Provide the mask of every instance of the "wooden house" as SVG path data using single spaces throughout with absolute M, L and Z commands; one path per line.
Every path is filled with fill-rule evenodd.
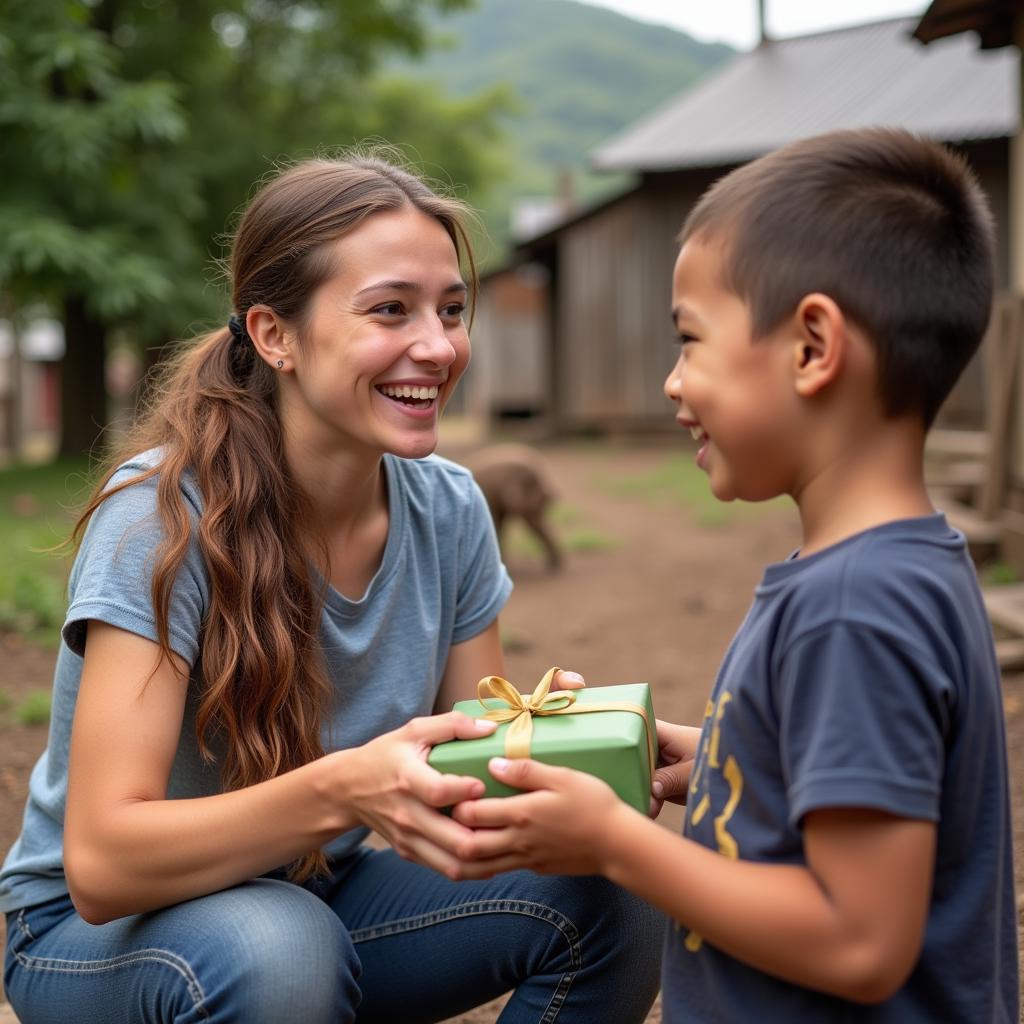
M 64 355 L 63 328 L 57 321 L 39 318 L 22 327 L 17 336 L 9 320 L 0 320 L 0 464 L 40 453 L 48 454 L 56 436 L 59 424 L 59 361 Z
M 1024 124 L 1018 114 L 1007 148 L 1007 214 L 1004 221 L 1007 250 L 1007 291 L 1001 303 L 1008 314 L 1000 343 L 1004 357 L 993 394 L 998 401 L 997 417 L 990 417 L 985 464 L 986 478 L 974 506 L 976 529 L 988 530 L 994 540 L 995 554 L 1021 578 L 1024 574 L 1024 401 L 1024 263 Z M 1024 44 L 1024 6 L 1014 0 L 932 0 L 914 30 L 914 37 L 930 49 L 958 40 L 981 51 L 1005 53 L 1015 61 L 1017 69 L 1014 85 L 1019 111 L 1024 111 L 1024 67 L 1020 59 Z M 1006 636 L 996 644 L 1002 666 L 1019 670 L 1024 664 L 1024 583 L 1013 586 L 990 586 L 985 589 L 986 604 L 996 630 Z
M 968 156 L 989 195 L 999 225 L 1008 223 L 1008 149 L 1018 121 L 1017 54 L 1011 50 L 983 51 L 963 35 L 925 47 L 912 37 L 915 20 L 902 19 L 783 40 L 764 40 L 598 148 L 591 158 L 595 168 L 632 174 L 634 187 L 519 243 L 510 264 L 485 280 L 479 306 L 489 311 L 474 330 L 475 366 L 467 387 L 467 407 L 492 421 L 523 404 L 502 394 L 506 384 L 531 395 L 531 409 L 552 432 L 627 430 L 673 426 L 661 385 L 675 357 L 669 317 L 671 269 L 677 249 L 675 238 L 687 212 L 706 187 L 728 170 L 792 140 L 833 129 L 872 125 L 900 126 L 957 146 Z M 524 266 L 545 285 L 532 327 L 503 320 L 501 294 L 508 276 Z M 972 367 L 943 411 L 947 422 L 969 424 L 982 417 L 980 371 Z M 1008 282 L 1007 237 L 1001 231 L 998 256 L 1000 284 Z M 511 372 L 525 336 L 532 338 L 521 374 Z

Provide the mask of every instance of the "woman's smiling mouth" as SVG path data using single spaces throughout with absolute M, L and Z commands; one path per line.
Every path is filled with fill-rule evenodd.
M 439 393 L 439 385 L 386 384 L 376 386 L 378 392 L 398 404 L 411 409 L 424 410 L 431 409 Z

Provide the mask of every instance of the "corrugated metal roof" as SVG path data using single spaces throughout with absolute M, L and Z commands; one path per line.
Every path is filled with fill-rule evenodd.
M 590 158 L 596 168 L 611 170 L 665 170 L 743 162 L 796 139 L 836 129 L 869 126 L 903 127 L 946 142 L 1005 137 L 1014 134 L 1019 117 L 1018 50 L 981 51 L 970 37 L 960 35 L 925 46 L 911 37 L 916 19 L 901 19 L 770 42 L 731 59 L 724 67 L 599 147 Z
M 987 49 L 1013 45 L 1014 18 L 1020 14 L 1020 0 L 933 0 L 921 18 L 914 32 L 915 38 L 927 43 L 961 32 L 977 31 L 982 48 Z

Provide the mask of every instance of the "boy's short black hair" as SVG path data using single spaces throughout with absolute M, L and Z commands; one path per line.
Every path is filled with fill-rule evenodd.
M 755 339 L 770 333 L 811 291 L 828 294 L 877 347 L 880 391 L 886 413 L 895 416 L 918 410 L 928 427 L 981 341 L 991 313 L 994 275 L 994 229 L 987 201 L 965 159 L 939 144 L 905 131 L 881 128 L 837 131 L 793 143 L 738 168 L 712 185 L 687 217 L 679 241 L 696 237 L 724 246 L 724 284 L 750 306 Z

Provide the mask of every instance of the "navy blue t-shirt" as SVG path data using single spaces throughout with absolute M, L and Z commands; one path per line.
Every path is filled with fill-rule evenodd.
M 726 856 L 764 863 L 805 864 L 801 819 L 814 808 L 865 807 L 937 824 L 936 863 L 923 949 L 909 980 L 893 998 L 880 1005 L 864 1006 L 791 984 L 743 964 L 681 926 L 670 927 L 662 973 L 665 1024 L 708 1022 L 822 1022 L 1018 1024 L 1018 964 L 1007 763 L 1000 680 L 988 618 L 963 537 L 938 515 L 890 523 L 857 535 L 819 553 L 768 567 L 746 618 L 726 654 L 707 708 L 700 748 L 692 773 L 684 835 Z

